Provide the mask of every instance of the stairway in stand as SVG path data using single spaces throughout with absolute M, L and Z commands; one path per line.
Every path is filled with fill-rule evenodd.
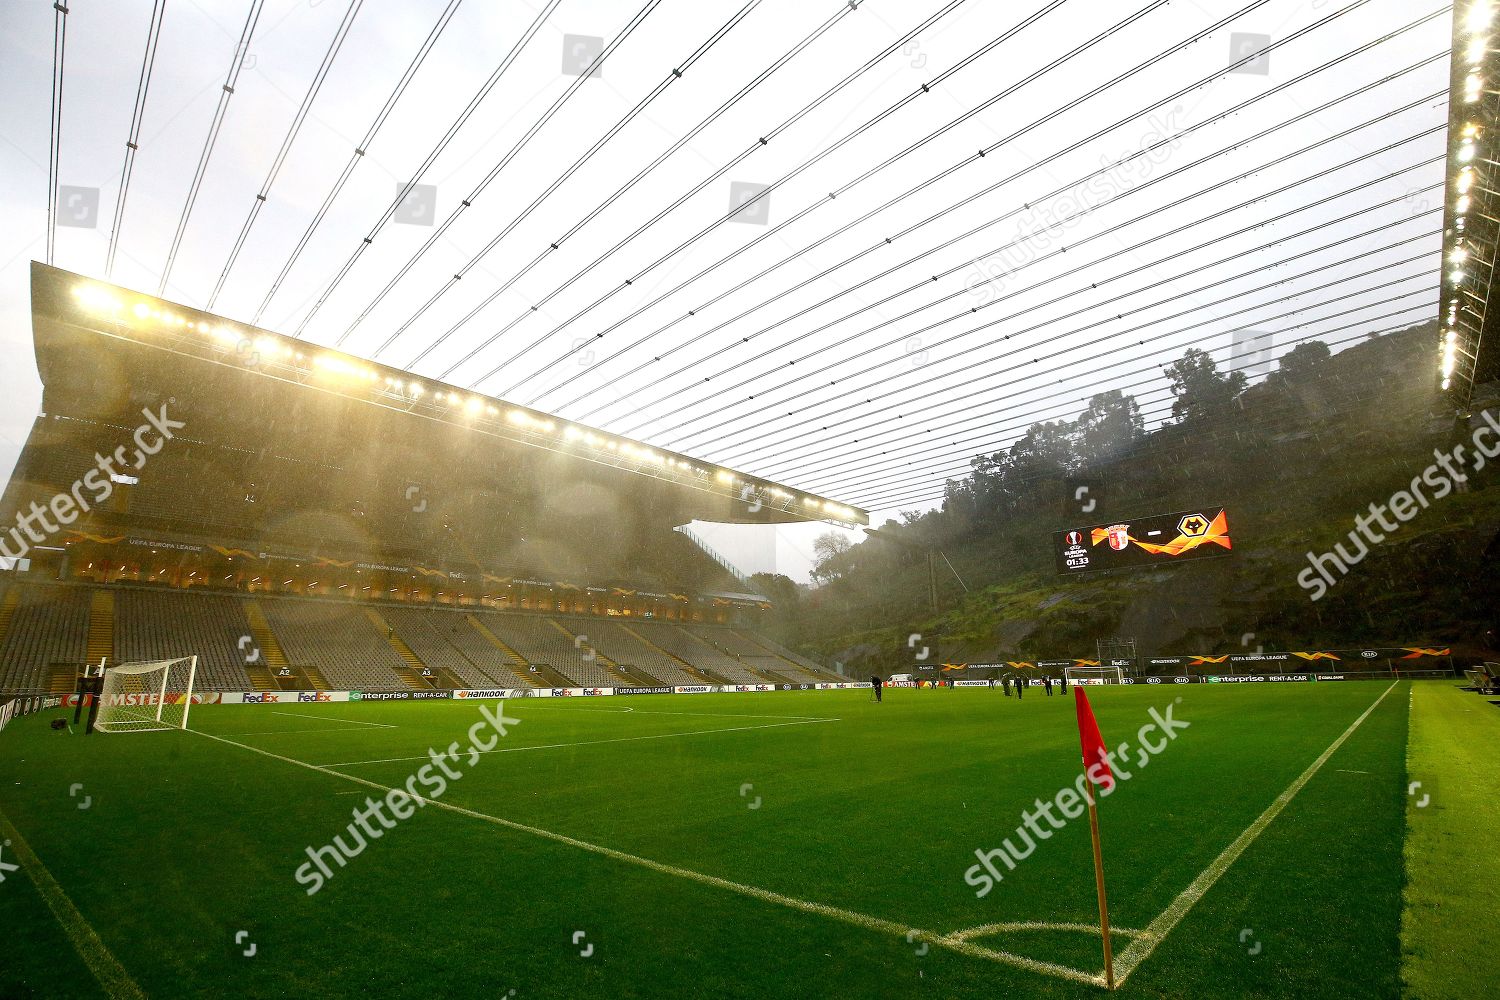
M 415 690 L 430 689 L 436 687 L 437 672 L 428 667 L 396 632 L 375 608 L 366 608 L 366 614 L 391 647 L 403 660 L 405 668 L 397 668 L 396 672 L 408 687 Z
M 569 639 L 578 649 L 587 649 L 592 652 L 594 661 L 606 674 L 626 687 L 641 686 L 657 686 L 657 684 L 646 683 L 623 670 L 618 663 L 605 655 L 587 642 L 587 636 L 575 633 L 556 620 L 548 617 L 547 622 Z
M 3 648 L 9 626 L 20 597 L 20 586 L 11 586 L 0 598 L 0 648 Z
M 508 660 L 508 666 L 519 682 L 526 687 L 547 687 L 530 670 L 530 664 L 514 649 L 499 638 L 481 621 L 473 613 L 465 616 L 469 624 L 490 644 L 505 654 Z
M 115 663 L 114 644 L 114 596 L 112 592 L 96 588 L 91 594 L 91 599 L 87 633 L 86 656 L 88 664 L 97 665 L 102 662 Z
M 294 686 L 290 674 L 290 668 L 280 645 L 259 603 L 253 599 L 245 599 L 242 604 L 258 656 L 253 662 L 247 662 L 243 667 L 255 691 L 290 689 Z
M 706 672 L 666 649 L 652 642 L 642 634 L 624 623 L 617 623 L 618 627 L 649 648 L 663 656 L 675 661 L 689 675 L 707 684 L 716 684 L 721 685 L 729 683 L 726 679 L 715 676 L 711 676 Z

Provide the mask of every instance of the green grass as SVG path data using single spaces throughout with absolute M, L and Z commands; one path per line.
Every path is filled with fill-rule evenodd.
M 1495 877 L 1492 848 L 1500 822 L 1500 809 L 1493 788 L 1494 749 L 1500 745 L 1500 709 L 1452 684 L 1417 685 L 1412 692 L 1408 768 L 1411 781 L 1422 783 L 1409 798 L 1408 815 L 1406 909 L 1402 925 L 1403 973 L 1409 997 L 1425 1000 L 1493 995 L 1500 981 L 1500 961 L 1492 942 L 1495 914 L 1500 911 L 1500 881 Z
M 1008 699 L 988 689 L 903 690 L 875 706 L 862 691 L 508 702 L 520 724 L 445 793 L 442 802 L 691 872 L 889 922 L 873 928 L 451 811 L 427 807 L 374 843 L 311 898 L 293 878 L 308 846 L 328 843 L 371 790 L 338 776 L 252 752 L 251 746 L 387 786 L 403 784 L 433 748 L 467 740 L 479 706 L 456 702 L 195 708 L 193 727 L 234 744 L 190 733 L 77 736 L 47 730 L 46 715 L 24 719 L 0 735 L 0 809 L 146 994 L 381 996 L 594 997 L 1088 997 L 1098 988 L 947 948 L 907 942 L 901 927 L 943 934 L 999 922 L 1093 923 L 1097 920 L 1087 819 L 1069 823 L 981 900 L 963 880 L 977 850 L 998 847 L 1032 803 L 1075 781 L 1079 754 L 1071 698 Z M 1119 992 L 1129 997 L 1394 997 L 1400 993 L 1407 700 L 1403 686 L 1391 693 L 1137 969 Z M 1115 746 L 1169 705 L 1192 726 L 1099 806 L 1113 921 L 1119 928 L 1144 929 L 1387 689 L 1385 684 L 1350 684 L 1093 688 L 1104 737 Z M 6 929 L 0 996 L 89 995 L 90 983 L 22 871 L 0 885 L 0 926 Z M 980 946 L 1095 973 L 1102 967 L 1097 933 L 1030 931 L 981 938 Z M 86 811 L 67 792 L 75 781 L 93 798 Z M 258 951 L 247 959 L 233 939 L 243 929 Z

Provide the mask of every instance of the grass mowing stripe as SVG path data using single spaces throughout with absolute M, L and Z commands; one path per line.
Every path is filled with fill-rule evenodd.
M 959 937 L 922 930 L 881 918 L 793 897 L 620 851 L 551 831 L 486 814 L 450 803 L 431 799 L 403 790 L 413 800 L 508 829 L 529 834 L 663 874 L 693 881 L 792 909 L 822 916 L 864 928 L 904 938 L 910 943 L 919 939 L 963 955 L 1006 964 L 1029 971 L 1090 985 L 1104 986 L 1103 976 L 1054 963 L 1046 962 L 976 945 Z M 393 791 L 392 787 L 200 731 L 187 730 L 209 739 L 386 793 Z
M 86 920 L 14 826 L 0 812 L 0 831 L 22 863 L 22 867 L 64 931 L 75 949 L 105 993 L 111 997 L 126 1000 L 144 999 L 145 995 Z
M 505 753 L 627 742 L 667 739 L 677 737 L 779 728 L 812 724 L 818 722 L 839 720 L 810 720 L 755 726 L 733 727 L 696 731 L 584 741 L 482 750 L 472 749 L 467 752 L 474 754 Z M 323 764 L 322 767 L 342 767 L 374 764 L 428 760 L 427 755 Z
M 1480 877 L 1472 858 L 1488 854 L 1500 816 L 1493 789 L 1493 751 L 1500 737 L 1500 715 L 1482 696 L 1461 690 L 1448 681 L 1412 684 L 1407 764 L 1407 837 L 1404 848 L 1407 879 L 1401 919 L 1402 978 L 1409 996 L 1421 1000 L 1492 995 L 1500 974 L 1500 961 L 1493 947 L 1480 946 L 1500 907 L 1500 886 L 1494 878 Z
M 1132 972 L 1151 955 L 1160 943 L 1177 925 L 1195 904 L 1287 805 L 1396 687 L 1399 682 L 1393 682 L 1305 771 L 1300 775 L 1159 915 L 1146 928 L 1144 934 L 1129 945 L 1115 963 L 1117 985 L 1123 985 Z

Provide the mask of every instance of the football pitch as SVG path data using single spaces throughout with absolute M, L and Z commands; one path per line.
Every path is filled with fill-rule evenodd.
M 0 887 L 0 996 L 114 995 L 608 997 L 1099 997 L 1102 961 L 1088 820 L 1059 817 L 984 895 L 965 875 L 1023 824 L 1023 815 L 1076 784 L 1080 768 L 1073 699 L 1030 692 L 1023 701 L 980 689 L 890 689 L 882 705 L 855 691 L 505 701 L 501 737 L 483 713 L 500 703 L 463 701 L 195 707 L 190 731 L 88 736 L 47 728 L 56 711 L 21 719 L 0 735 L 0 820 L 11 870 Z M 1409 683 L 1353 683 L 1091 687 L 1102 733 L 1132 775 L 1098 804 L 1120 995 L 1135 997 L 1400 996 Z M 368 823 L 378 836 L 355 836 L 354 810 L 408 786 L 427 801 Z M 1138 731 L 1167 715 L 1188 726 L 1146 737 L 1157 749 L 1139 766 Z M 416 776 L 457 743 L 442 792 Z M 357 853 L 332 862 L 334 838 Z M 308 859 L 322 847 L 326 879 Z

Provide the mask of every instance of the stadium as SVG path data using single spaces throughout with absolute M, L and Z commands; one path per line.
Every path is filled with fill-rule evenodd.
M 864 516 L 851 508 L 536 413 L 324 351 L 309 357 L 291 341 L 37 265 L 32 295 L 37 317 L 37 362 L 47 389 L 43 407 L 3 501 L 11 516 L 62 493 L 81 506 L 68 525 L 48 524 L 48 542 L 10 553 L 29 581 L 7 591 L 3 606 L 12 626 L 6 688 L 69 693 L 81 662 L 153 659 L 185 621 L 201 623 L 202 690 L 404 690 L 814 683 L 842 679 L 753 636 L 764 598 L 735 591 L 740 582 L 674 527 L 700 520 L 772 522 L 813 516 L 855 520 Z M 153 453 L 143 454 L 135 430 L 147 411 L 155 415 Z M 8 543 L 18 549 L 30 539 L 18 528 Z M 99 489 L 82 485 L 93 470 Z
M 144 1 L 0 11 L 7 61 L 0 164 L 29 181 L 2 195 L 16 232 L 0 276 L 0 466 L 12 461 L 0 511 L 0 996 L 973 997 L 1482 997 L 1500 993 L 1487 848 L 1500 822 L 1485 773 L 1500 735 L 1500 361 L 1486 315 L 1500 239 L 1500 11 L 1488 0 L 1418 10 L 1405 0 L 1117 6 L 1100 0 L 626 4 L 225 0 L 191 8 Z

